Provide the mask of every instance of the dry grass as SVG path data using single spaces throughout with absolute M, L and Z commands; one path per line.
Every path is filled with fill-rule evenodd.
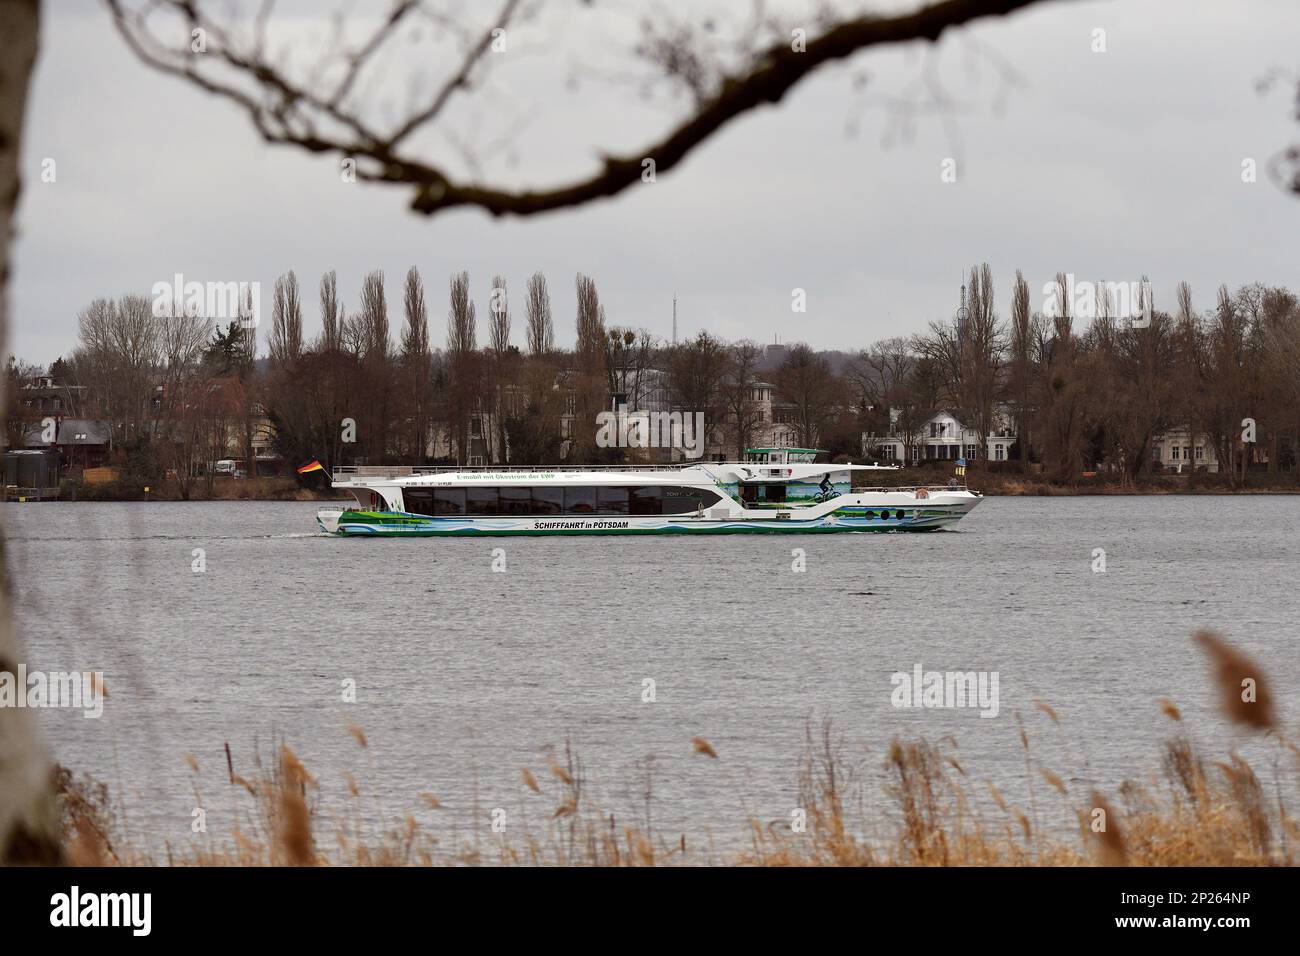
M 344 775 L 352 801 L 349 819 L 326 818 L 319 810 L 319 783 L 288 746 L 279 746 L 269 764 L 256 757 L 248 777 L 237 773 L 227 747 L 227 782 L 244 809 L 227 836 L 198 835 L 188 847 L 167 847 L 165 859 L 131 847 L 104 786 L 59 769 L 67 861 L 85 865 L 568 865 L 631 866 L 725 864 L 772 866 L 849 865 L 979 866 L 1092 865 L 1162 866 L 1295 865 L 1300 826 L 1283 799 L 1282 776 L 1300 777 L 1300 748 L 1281 731 L 1271 702 L 1257 711 L 1242 710 L 1240 679 L 1246 671 L 1263 687 L 1259 669 L 1215 635 L 1195 638 L 1209 651 L 1226 716 L 1255 732 L 1266 730 L 1265 745 L 1274 748 L 1268 787 L 1238 753 L 1216 758 L 1200 753 L 1185 731 L 1182 714 L 1171 700 L 1153 702 L 1171 721 L 1177 734 L 1162 743 L 1158 771 L 1130 780 L 1109 795 L 1086 783 L 1087 773 L 1062 775 L 1038 762 L 1030 735 L 1016 716 L 1024 767 L 1025 806 L 1011 802 L 990 781 L 973 778 L 956 756 L 957 741 L 893 741 L 875 767 L 864 757 L 846 760 L 847 747 L 828 722 L 809 724 L 797 775 L 799 808 L 784 820 L 737 820 L 740 832 L 750 835 L 744 849 L 719 855 L 696 837 L 651 829 L 653 790 L 649 773 L 644 784 L 645 819 L 623 822 L 594 803 L 583 764 L 570 745 L 548 762 L 549 778 L 520 767 L 520 805 L 503 832 L 494 827 L 494 816 L 476 809 L 464 830 L 446 845 L 410 813 L 393 824 L 377 809 L 366 813 L 360 786 Z M 683 738 L 683 748 L 716 761 L 719 755 L 704 737 Z M 1034 702 L 1058 734 L 1067 732 L 1048 703 Z M 434 794 L 421 793 L 425 810 L 448 813 Z M 359 726 L 347 729 L 362 750 L 370 745 Z M 199 764 L 187 755 L 196 782 Z M 195 805 L 204 805 L 195 783 Z

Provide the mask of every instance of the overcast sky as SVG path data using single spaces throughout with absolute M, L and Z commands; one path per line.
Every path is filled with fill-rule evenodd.
M 1253 84 L 1270 68 L 1300 69 L 1300 4 L 1290 0 L 1128 0 L 1046 4 L 951 34 L 929 55 L 923 45 L 867 53 L 814 74 L 780 104 L 735 121 L 677 168 L 605 202 L 526 220 L 500 220 L 462 209 L 428 219 L 408 213 L 405 189 L 341 182 L 337 160 L 264 145 L 236 108 L 143 66 L 127 51 L 98 5 L 54 0 L 43 5 L 42 43 L 23 146 L 25 182 L 11 291 L 11 352 L 43 364 L 75 347 L 77 312 L 96 297 L 148 291 L 158 280 L 260 281 L 266 310 L 276 275 L 293 268 L 303 284 L 308 333 L 319 330 L 315 290 L 322 272 L 335 268 L 347 306 L 355 310 L 362 274 L 378 267 L 386 272 L 392 325 L 399 326 L 402 276 L 414 264 L 425 277 L 434 345 L 444 344 L 448 275 L 467 268 L 482 317 L 494 271 L 506 275 L 518 316 L 525 277 L 539 269 L 550 279 L 559 343 L 573 342 L 574 273 L 595 277 L 611 324 L 639 326 L 669 337 L 674 291 L 683 336 L 705 328 L 726 338 L 804 340 L 819 348 L 860 348 L 879 338 L 916 332 L 955 309 L 962 273 L 981 260 L 990 262 L 1004 315 L 1015 268 L 1024 270 L 1039 309 L 1042 285 L 1059 269 L 1087 279 L 1153 279 L 1157 307 L 1171 308 L 1174 283 L 1191 281 L 1197 307 L 1211 306 L 1217 285 L 1257 281 L 1300 288 L 1300 203 L 1279 190 L 1263 172 L 1267 158 L 1300 137 L 1290 115 L 1294 88 L 1258 95 Z M 557 0 L 558 6 L 516 40 L 517 57 L 487 108 L 513 132 L 507 149 L 482 155 L 485 171 L 508 182 L 552 184 L 589 172 L 600 149 L 634 153 L 686 106 L 642 101 L 612 74 L 629 33 Z M 950 120 L 919 114 L 909 138 L 885 104 L 914 84 L 929 58 L 955 108 Z M 421 139 L 428 156 L 457 164 L 445 139 Z M 472 101 L 452 117 L 466 130 L 478 123 Z M 1259 162 L 1259 182 L 1242 183 L 1242 160 Z M 807 313 L 790 311 L 794 288 L 806 289 Z M 56 160 L 56 182 L 40 182 L 45 158 Z M 306 36 L 320 27 L 301 18 L 285 26 Z M 940 177 L 948 157 L 956 159 L 957 183 Z M 1105 53 L 1092 52 L 1096 29 L 1105 30 Z

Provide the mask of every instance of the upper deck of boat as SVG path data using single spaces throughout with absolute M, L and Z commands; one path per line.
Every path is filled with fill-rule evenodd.
M 401 465 L 385 466 L 336 466 L 332 473 L 334 487 L 376 486 L 394 484 L 408 486 L 470 484 L 518 485 L 525 484 L 711 484 L 717 482 L 783 482 L 813 479 L 829 473 L 896 469 L 891 466 L 837 464 L 744 462 L 680 462 L 668 464 L 513 466 L 493 466 L 489 467 Z

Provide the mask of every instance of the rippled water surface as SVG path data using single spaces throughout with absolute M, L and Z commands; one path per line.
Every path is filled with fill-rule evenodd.
M 343 540 L 315 535 L 312 503 L 5 504 L 15 602 L 30 669 L 105 671 L 110 697 L 99 721 L 68 711 L 42 711 L 42 725 L 60 762 L 98 777 L 125 797 L 129 824 L 144 841 L 188 840 L 196 784 L 217 832 L 236 800 L 224 782 L 226 741 L 239 770 L 251 767 L 254 748 L 283 735 L 320 780 L 326 809 L 346 807 L 345 770 L 388 816 L 410 810 L 432 830 L 468 827 L 494 806 L 545 816 L 520 784 L 520 767 L 543 770 L 548 749 L 571 739 L 601 804 L 637 819 L 650 779 L 655 829 L 710 837 L 720 849 L 742 839 L 745 816 L 788 821 L 808 718 L 832 717 L 851 760 L 876 779 L 891 736 L 953 737 L 966 774 L 1023 795 L 1027 778 L 1014 715 L 1023 718 L 1037 758 L 1081 791 L 1158 769 L 1161 741 L 1172 729 L 1154 701 L 1173 698 L 1197 744 L 1221 755 L 1234 746 L 1262 761 L 1269 752 L 1216 717 L 1207 666 L 1189 637 L 1199 626 L 1220 629 L 1265 668 L 1293 725 L 1300 659 L 1295 646 L 1300 496 L 1164 497 L 990 498 L 951 532 L 879 535 Z M 891 673 L 924 669 L 998 672 L 1001 710 L 990 720 L 971 710 L 897 709 L 891 705 Z M 712 742 L 719 760 L 693 754 L 689 740 L 698 735 Z M 420 792 L 437 794 L 445 810 L 423 809 Z M 363 727 L 371 747 L 362 751 L 346 728 Z M 796 547 L 806 551 L 806 573 L 792 571 Z M 1060 727 L 1033 705 L 1037 699 L 1055 708 Z M 1105 549 L 1106 573 L 1092 571 L 1096 548 Z M 505 572 L 492 571 L 495 548 L 504 548 Z M 203 549 L 206 572 L 193 572 L 194 549 Z M 645 680 L 654 680 L 655 702 L 642 701 Z M 356 703 L 341 700 L 348 680 L 355 681 Z M 196 782 L 184 754 L 202 767 Z

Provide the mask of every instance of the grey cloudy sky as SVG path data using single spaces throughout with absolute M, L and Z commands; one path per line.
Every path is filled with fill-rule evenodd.
M 338 160 L 263 145 L 242 114 L 185 83 L 156 74 L 133 59 L 97 5 L 56 0 L 45 5 L 42 43 L 24 143 L 25 175 L 11 303 L 11 352 L 42 364 L 73 349 L 78 311 L 95 297 L 141 292 L 179 272 L 196 281 L 260 281 L 266 308 L 275 276 L 292 268 L 303 282 L 309 332 L 319 330 L 315 289 L 321 273 L 335 268 L 348 307 L 355 308 L 362 274 L 378 267 L 386 272 L 393 325 L 400 320 L 400 282 L 411 264 L 425 277 L 435 344 L 443 344 L 447 276 L 467 268 L 483 315 L 494 271 L 507 276 L 517 312 L 526 276 L 539 269 L 550 279 L 559 342 L 572 342 L 575 272 L 595 277 L 611 322 L 669 335 L 674 291 L 683 335 L 705 328 L 727 338 L 805 340 L 817 347 L 859 348 L 886 336 L 916 332 L 954 309 L 962 271 L 988 260 L 1005 314 L 1015 268 L 1025 271 L 1039 308 L 1041 287 L 1058 269 L 1091 279 L 1152 279 L 1158 307 L 1171 307 L 1174 283 L 1189 280 L 1200 308 L 1211 306 L 1217 284 L 1256 281 L 1300 287 L 1300 204 L 1266 179 L 1264 162 L 1300 135 L 1289 115 L 1294 89 L 1258 96 L 1253 85 L 1270 67 L 1299 68 L 1300 5 L 1291 0 L 1130 0 L 1048 4 L 947 35 L 932 54 L 922 45 L 866 53 L 815 74 L 776 107 L 753 112 L 729 126 L 675 169 L 606 202 L 526 220 L 498 220 L 462 209 L 428 219 L 410 214 L 404 189 L 340 182 Z M 652 139 L 685 105 L 642 100 L 619 79 L 617 63 L 633 33 L 558 2 L 518 43 L 518 56 L 487 103 L 487 122 L 466 102 L 452 118 L 465 130 L 512 131 L 507 148 L 481 155 L 487 173 L 509 182 L 556 183 L 591 170 L 599 151 L 631 152 Z M 929 68 L 955 107 L 949 119 L 919 114 L 908 136 L 888 106 Z M 322 23 L 300 9 L 283 34 L 317 35 Z M 446 139 L 425 138 L 426 155 L 458 164 Z M 807 290 L 807 314 L 791 313 L 791 289 Z M 1259 162 L 1259 183 L 1240 180 L 1245 157 Z M 57 182 L 39 181 L 44 158 L 57 161 Z M 957 160 L 957 183 L 940 180 L 946 157 Z M 1090 49 L 1097 28 L 1106 31 L 1106 53 Z

